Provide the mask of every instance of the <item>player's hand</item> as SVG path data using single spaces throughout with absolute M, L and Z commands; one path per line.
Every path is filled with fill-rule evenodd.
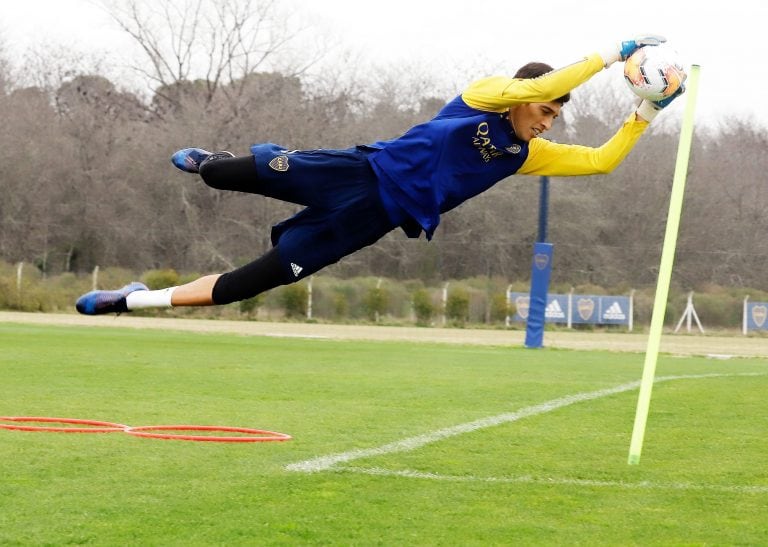
M 661 110 L 665 108 L 674 100 L 685 92 L 685 85 L 683 82 L 680 86 L 676 92 L 669 97 L 658 101 L 651 101 L 654 106 L 657 110 Z
M 682 84 L 675 93 L 668 97 L 658 101 L 651 101 L 646 99 L 642 100 L 636 111 L 637 116 L 649 122 L 653 120 L 659 112 L 671 104 L 674 100 L 685 92 L 685 84 Z
M 656 46 L 666 42 L 666 37 L 659 35 L 642 35 L 630 40 L 623 41 L 608 48 L 601 54 L 606 68 L 617 61 L 624 61 L 640 47 L 649 46 Z
M 631 40 L 623 41 L 620 45 L 619 60 L 624 61 L 639 48 L 645 46 L 656 46 L 666 42 L 666 38 L 664 36 L 656 35 L 647 35 L 643 36 L 639 36 Z

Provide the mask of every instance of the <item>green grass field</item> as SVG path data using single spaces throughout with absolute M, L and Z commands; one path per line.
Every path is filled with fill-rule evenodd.
M 195 424 L 252 427 L 291 434 L 291 441 L 266 443 L 223 443 L 144 439 L 120 433 L 89 434 L 0 431 L 0 545 L 317 545 L 643 545 L 768 544 L 768 482 L 764 460 L 768 449 L 768 360 L 660 356 L 641 464 L 626 465 L 643 359 L 641 354 L 406 343 L 359 342 L 201 334 L 110 328 L 55 327 L 0 324 L 1 415 L 69 417 L 143 425 Z

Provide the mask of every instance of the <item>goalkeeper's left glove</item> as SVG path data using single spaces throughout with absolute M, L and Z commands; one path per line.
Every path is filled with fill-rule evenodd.
M 656 46 L 666 42 L 666 37 L 659 35 L 642 35 L 630 40 L 624 41 L 613 45 L 600 54 L 604 62 L 604 67 L 608 67 L 617 61 L 624 61 L 640 47 L 649 46 Z
M 643 99 L 636 110 L 636 115 L 650 123 L 658 114 L 662 110 L 668 106 L 674 100 L 685 92 L 685 84 L 681 84 L 677 91 L 667 98 L 657 101 L 651 101 L 647 99 Z

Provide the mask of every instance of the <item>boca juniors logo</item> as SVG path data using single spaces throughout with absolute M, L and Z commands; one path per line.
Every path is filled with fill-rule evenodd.
M 762 305 L 753 306 L 751 311 L 752 319 L 757 327 L 762 327 L 766 323 L 766 319 L 768 319 L 768 306 Z
M 530 297 L 526 296 L 518 296 L 515 300 L 515 305 L 517 313 L 522 319 L 527 319 L 529 311 L 530 303 Z
M 586 321 L 591 317 L 594 311 L 595 305 L 594 300 L 586 298 L 580 298 L 577 302 L 577 307 L 578 313 L 582 320 Z
M 284 155 L 280 155 L 272 159 L 269 163 L 269 167 L 276 171 L 281 172 L 286 172 L 289 168 L 289 164 L 288 157 Z
M 549 262 L 549 256 L 543 253 L 539 253 L 534 255 L 534 264 L 538 270 L 544 270 L 548 266 Z

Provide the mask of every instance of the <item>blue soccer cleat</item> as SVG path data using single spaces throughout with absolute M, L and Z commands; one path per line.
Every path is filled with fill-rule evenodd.
M 178 151 L 172 155 L 171 160 L 174 166 L 183 171 L 190 173 L 199 173 L 200 168 L 203 163 L 219 159 L 231 158 L 235 155 L 227 151 L 216 152 L 212 153 L 199 148 L 187 148 Z
M 121 313 L 129 311 L 126 304 L 126 298 L 128 294 L 140 290 L 148 290 L 148 287 L 139 282 L 133 282 L 117 290 L 108 291 L 104 290 L 97 290 L 86 293 L 79 298 L 76 303 L 76 308 L 79 313 L 87 315 L 97 315 L 109 313 Z

